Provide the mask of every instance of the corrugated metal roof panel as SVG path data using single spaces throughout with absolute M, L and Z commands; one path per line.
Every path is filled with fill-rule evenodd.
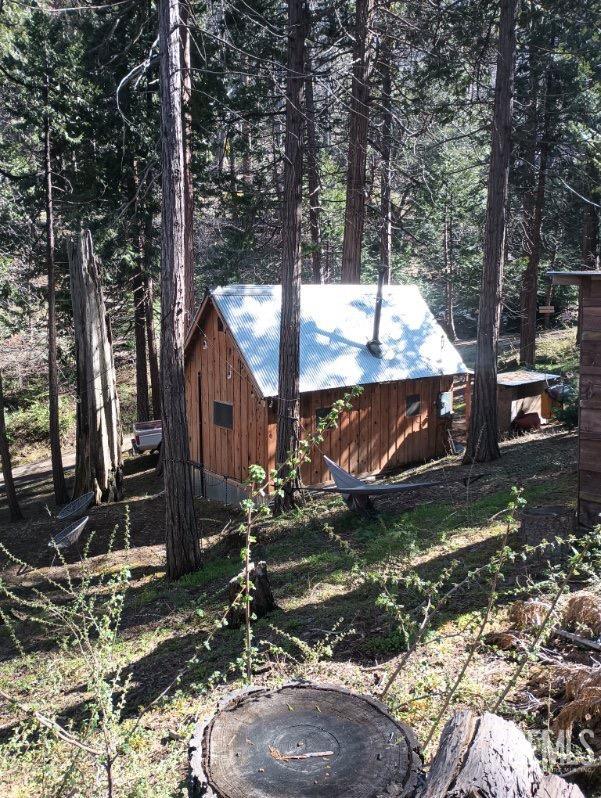
M 384 287 L 380 333 L 380 339 L 386 348 L 383 359 L 375 358 L 365 346 L 372 336 L 376 291 L 376 285 L 302 285 L 301 295 L 300 393 L 339 387 L 467 373 L 467 369 L 461 357 L 431 313 L 417 287 L 396 285 Z M 277 285 L 234 285 L 215 289 L 210 293 L 230 328 L 264 397 L 276 396 L 278 391 L 278 375 L 281 287 Z
M 557 374 L 539 372 L 522 369 L 508 372 L 502 372 L 497 374 L 497 384 L 504 387 L 520 386 L 547 381 L 558 380 L 561 376 Z

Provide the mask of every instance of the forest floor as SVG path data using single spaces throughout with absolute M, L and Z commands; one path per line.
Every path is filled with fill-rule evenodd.
M 259 654 L 256 682 L 274 684 L 290 678 L 316 679 L 377 695 L 406 648 L 407 626 L 386 609 L 392 601 L 417 617 L 426 596 L 450 586 L 490 562 L 502 544 L 506 527 L 500 515 L 510 500 L 512 486 L 520 486 L 529 505 L 574 504 L 576 485 L 576 434 L 552 423 L 538 432 L 504 441 L 499 462 L 468 467 L 453 456 L 404 471 L 402 477 L 423 476 L 437 483 L 436 487 L 377 501 L 378 517 L 370 522 L 350 513 L 339 497 L 316 497 L 295 513 L 265 522 L 258 531 L 253 557 L 267 561 L 278 609 L 253 625 Z M 107 579 L 127 565 L 129 578 L 120 633 L 113 652 L 128 682 L 119 732 L 125 741 L 115 768 L 116 794 L 125 798 L 172 797 L 184 795 L 188 738 L 195 721 L 212 710 L 220 696 L 241 685 L 242 630 L 215 627 L 225 610 L 227 581 L 240 570 L 240 546 L 228 531 L 237 511 L 199 499 L 195 507 L 202 532 L 204 563 L 199 571 L 173 584 L 165 581 L 164 501 L 151 456 L 126 460 L 126 497 L 123 502 L 92 508 L 85 544 L 86 558 L 83 567 L 77 550 L 68 553 L 65 565 L 55 562 L 47 540 L 59 528 L 50 516 L 51 486 L 49 480 L 22 487 L 23 522 L 9 524 L 5 508 L 0 509 L 0 541 L 13 555 L 36 566 L 25 573 L 11 558 L 0 554 L 0 577 L 16 599 L 34 602 L 40 593 L 62 605 L 65 587 L 88 577 Z M 474 634 L 490 592 L 490 574 L 481 574 L 440 613 L 385 699 L 394 715 L 411 724 L 424 742 L 441 712 L 428 752 L 432 754 L 444 719 L 457 707 L 490 708 L 515 669 L 518 652 L 505 652 L 482 641 L 473 649 Z M 77 730 L 90 714 L 90 660 L 49 627 L 31 619 L 30 613 L 11 609 L 15 601 L 0 600 L 5 622 L 0 628 L 0 690 Z M 60 794 L 58 788 L 72 778 L 97 778 L 87 756 L 49 736 L 40 745 L 18 725 L 19 709 L 0 700 L 0 794 L 9 798 Z M 507 629 L 507 609 L 515 599 L 546 597 L 551 589 L 546 557 L 540 555 L 528 564 L 519 561 L 509 566 L 486 630 Z M 503 712 L 537 734 L 547 728 L 550 698 L 537 702 L 530 699 L 540 662 L 528 662 Z M 444 706 L 444 695 L 468 658 L 470 663 L 448 707 Z M 140 710 L 167 689 L 166 695 L 137 721 Z M 129 526 L 129 545 L 123 545 L 123 530 Z M 519 546 L 515 531 L 508 543 Z M 214 634 L 210 649 L 203 644 Z

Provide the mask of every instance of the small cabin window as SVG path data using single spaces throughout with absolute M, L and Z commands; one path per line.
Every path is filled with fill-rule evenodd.
M 315 413 L 316 419 L 316 423 L 319 424 L 319 422 L 325 419 L 329 415 L 332 410 L 332 406 L 327 407 L 317 408 Z
M 224 327 L 222 319 L 218 316 L 217 319 L 217 328 L 219 332 L 223 332 L 224 331 Z
M 214 407 L 213 420 L 215 425 L 221 427 L 228 429 L 233 429 L 233 405 L 228 403 L 214 401 Z
M 414 394 L 416 395 L 408 395 L 406 398 L 406 416 L 410 417 L 419 415 L 421 407 L 421 400 L 420 395 Z
M 441 418 L 448 418 L 452 417 L 453 411 L 453 391 L 439 392 L 437 402 L 438 416 Z

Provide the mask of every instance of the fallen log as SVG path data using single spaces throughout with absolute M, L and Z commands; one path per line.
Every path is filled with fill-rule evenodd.
M 592 650 L 597 652 L 601 652 L 601 643 L 580 636 L 562 629 L 556 628 L 553 633 L 557 636 L 578 646 Z

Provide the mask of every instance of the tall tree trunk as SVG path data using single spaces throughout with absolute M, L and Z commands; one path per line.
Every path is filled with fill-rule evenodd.
M 161 416 L 160 377 L 154 322 L 154 290 L 152 274 L 152 235 L 153 231 L 152 212 L 148 204 L 145 208 L 144 235 L 144 267 L 143 271 L 144 287 L 144 302 L 146 333 L 152 399 L 153 417 L 158 420 Z
M 50 77 L 47 70 L 44 76 L 43 94 L 44 98 L 43 142 L 44 160 L 46 218 L 46 246 L 48 309 L 48 380 L 49 402 L 49 433 L 51 454 L 53 485 L 56 505 L 64 504 L 68 499 L 63 467 L 60 438 L 58 372 L 57 357 L 56 292 L 54 223 L 51 136 L 49 109 L 49 99 Z
M 541 235 L 545 196 L 548 158 L 551 150 L 550 133 L 550 123 L 552 95 L 552 72 L 549 66 L 542 101 L 544 119 L 541 140 L 538 147 L 539 155 L 538 173 L 532 162 L 533 181 L 532 186 L 532 199 L 527 199 L 527 212 L 525 222 L 525 239 L 526 267 L 522 278 L 521 297 L 520 356 L 520 363 L 532 367 L 535 361 L 538 280 L 542 240 Z M 532 132 L 534 143 L 532 150 L 533 163 L 536 156 L 537 144 L 537 110 L 531 112 L 533 117 Z M 532 103 L 536 105 L 538 75 L 534 64 L 531 69 L 535 72 L 533 79 Z M 550 52 L 554 47 L 554 38 L 550 45 Z
M 136 408 L 138 421 L 145 421 L 149 420 L 148 373 L 147 367 L 146 344 L 146 309 L 144 279 L 139 262 L 136 262 L 133 280 L 134 326 L 136 369 Z M 143 257 L 140 252 L 138 257 Z
M 143 209 L 144 216 L 143 249 L 144 316 L 145 320 L 146 339 L 152 396 L 153 419 L 161 419 L 160 374 L 155 331 L 154 316 L 154 292 L 153 269 L 153 217 L 152 202 L 149 192 L 145 199 Z M 152 175 L 148 175 L 148 184 L 151 185 L 153 181 Z
M 497 350 L 501 302 L 502 268 L 506 227 L 508 177 L 510 159 L 513 92 L 515 65 L 515 33 L 517 0 L 501 0 L 497 65 L 488 184 L 483 267 L 479 305 L 478 331 L 472 411 L 465 457 L 465 461 L 487 462 L 501 457 L 498 442 L 497 374 Z
M 535 361 L 538 275 L 541 253 L 541 231 L 545 197 L 547 165 L 550 147 L 549 142 L 546 140 L 541 143 L 540 158 L 535 201 L 533 211 L 531 229 L 529 233 L 529 248 L 527 264 L 523 277 L 521 296 L 520 360 L 521 365 L 533 366 Z
M 18 521 L 23 519 L 23 515 L 20 508 L 14 482 L 13 476 L 11 459 L 5 423 L 3 384 L 2 373 L 0 370 L 0 463 L 2 470 L 10 517 L 11 521 Z
M 344 230 L 342 254 L 342 269 L 341 278 L 343 283 L 360 283 L 361 267 L 361 255 L 365 217 L 366 163 L 369 115 L 369 85 L 372 56 L 372 37 L 370 29 L 374 0 L 356 0 L 355 41 L 353 51 L 353 66 L 352 89 L 349 117 L 349 139 Z
M 192 80 L 190 22 L 190 0 L 180 0 L 182 63 L 182 101 L 183 123 L 185 218 L 184 232 L 185 242 L 185 324 L 186 330 L 192 321 L 194 309 L 194 208 L 192 170 Z
M 452 213 L 449 212 L 449 205 L 445 204 L 444 216 L 443 239 L 444 264 L 445 272 L 445 322 L 448 334 L 453 341 L 457 340 L 454 318 L 454 267 L 453 236 Z
M 300 413 L 299 382 L 301 274 L 302 156 L 304 64 L 304 49 L 307 21 L 307 11 L 306 0 L 288 0 L 288 31 L 284 176 L 283 241 L 281 281 L 282 289 L 279 368 L 279 391 L 277 447 L 277 462 L 280 467 L 290 454 L 296 454 L 299 450 L 299 419 Z M 286 510 L 296 504 L 300 485 L 300 476 L 297 472 L 294 477 L 286 482 L 281 507 Z
M 382 124 L 380 178 L 380 268 L 385 270 L 385 282 L 390 284 L 391 278 L 392 217 L 391 196 L 391 164 L 392 130 L 391 68 L 391 50 L 389 38 L 385 36 L 382 43 L 380 59 L 382 76 Z
M 133 217 L 131 221 L 131 232 L 136 253 L 132 281 L 136 384 L 136 416 L 138 421 L 148 421 L 149 415 L 148 375 L 146 350 L 145 311 L 145 298 L 143 268 L 145 242 L 144 237 L 143 223 L 140 219 L 138 166 L 136 158 L 132 158 L 131 169 L 131 180 L 129 184 L 130 199 L 133 209 Z
M 316 128 L 312 64 L 309 48 L 307 46 L 305 57 L 305 97 L 306 119 L 306 162 L 309 198 L 309 221 L 312 251 L 313 282 L 317 283 L 325 283 L 325 277 L 322 263 L 320 211 L 320 191 L 319 160 Z
M 104 300 L 99 264 L 94 254 L 90 230 L 85 230 L 69 245 L 68 253 L 76 348 L 78 394 L 77 445 L 74 496 L 92 490 L 96 495 L 96 502 L 118 501 L 123 497 L 122 450 L 122 435 L 111 331 Z
M 159 0 L 159 20 L 162 127 L 162 236 L 161 259 L 161 395 L 163 434 L 162 450 L 165 491 L 165 520 L 167 575 L 169 579 L 176 579 L 197 569 L 202 563 L 195 515 L 189 459 L 189 448 L 184 388 L 185 289 L 186 267 L 185 232 L 186 216 L 185 163 L 182 100 L 182 55 L 179 0 Z
M 588 201 L 584 208 L 582 231 L 581 256 L 582 268 L 586 270 L 593 270 L 597 268 L 599 253 L 599 237 L 598 206 Z M 598 202 L 599 190 L 598 192 L 599 178 L 598 170 L 594 161 L 591 159 L 587 170 L 590 184 L 590 195 L 594 197 L 596 202 Z

